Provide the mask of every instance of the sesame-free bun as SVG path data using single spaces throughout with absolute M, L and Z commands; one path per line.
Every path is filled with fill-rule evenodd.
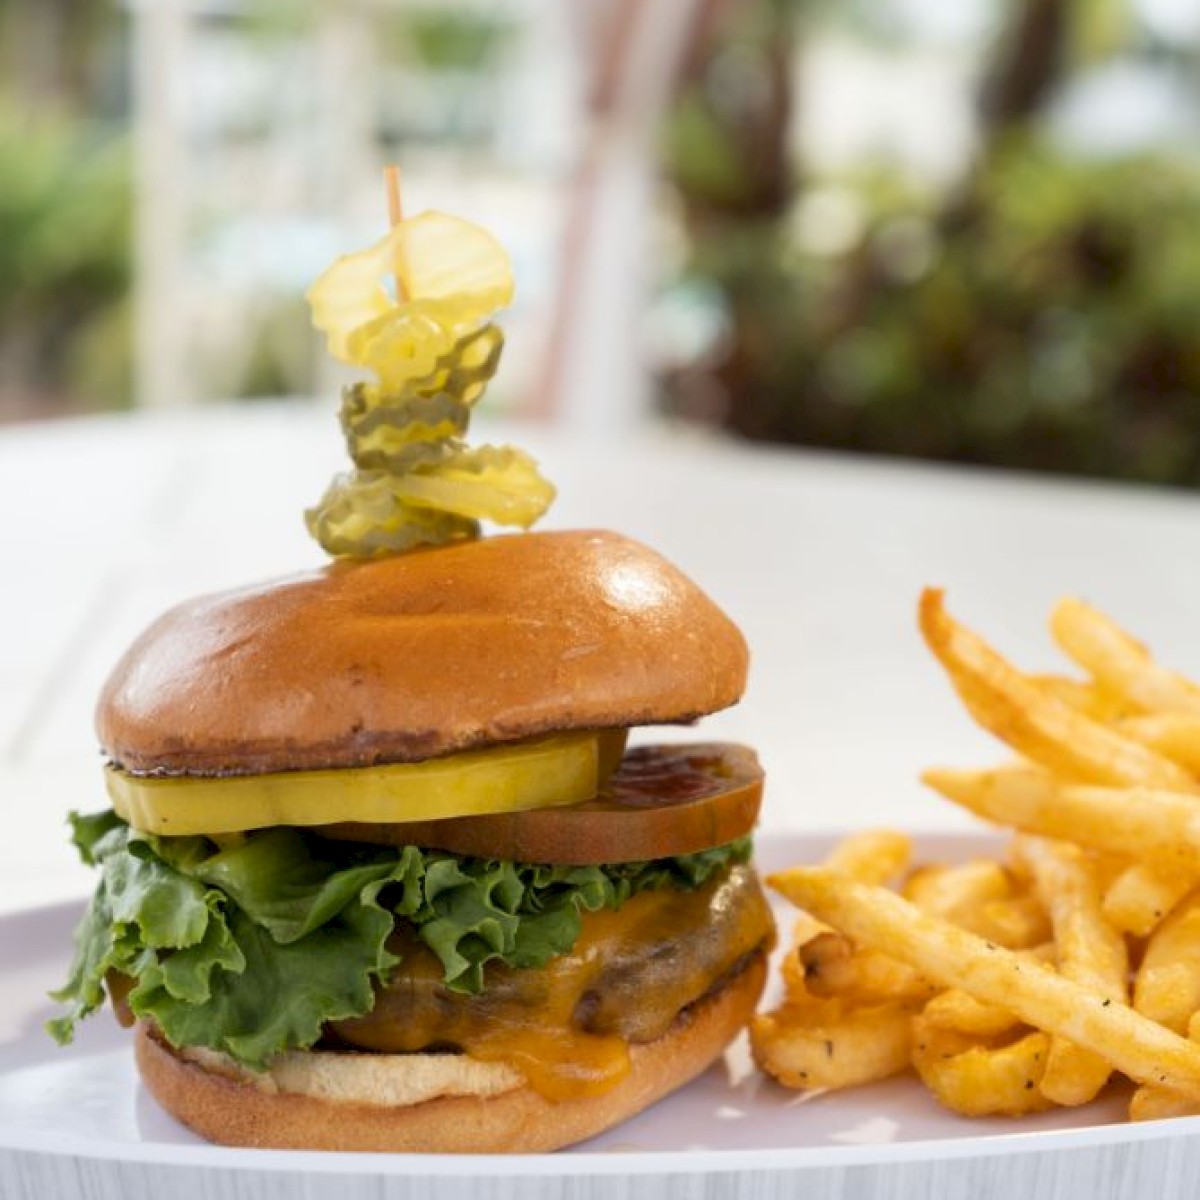
M 738 629 L 689 578 L 653 551 L 613 532 L 572 531 L 494 537 L 365 562 L 340 561 L 314 572 L 186 602 L 168 612 L 142 634 L 119 662 L 100 696 L 96 725 L 103 748 L 116 764 L 132 772 L 201 775 L 252 773 L 410 761 L 563 730 L 689 721 L 738 701 L 744 686 L 748 653 Z
M 718 1058 L 752 1014 L 765 981 L 765 955 L 759 952 L 717 992 L 686 1009 L 667 1033 L 652 1042 L 630 1047 L 631 1071 L 623 1080 L 599 1096 L 553 1101 L 541 1097 L 507 1066 L 475 1063 L 458 1055 L 388 1055 L 299 1052 L 289 1055 L 285 1074 L 256 1082 L 229 1060 L 229 1070 L 207 1057 L 200 1063 L 171 1049 L 144 1023 L 138 1024 L 136 1061 L 146 1086 L 168 1112 L 212 1142 L 247 1147 L 424 1153 L 524 1153 L 549 1151 L 579 1142 L 624 1121 L 693 1079 Z

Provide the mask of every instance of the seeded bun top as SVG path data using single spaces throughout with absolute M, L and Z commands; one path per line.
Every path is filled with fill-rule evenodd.
M 688 721 L 737 702 L 744 688 L 748 651 L 737 627 L 680 571 L 642 544 L 606 531 L 571 531 L 495 537 L 366 562 L 340 561 L 318 571 L 186 602 L 169 611 L 141 635 L 118 663 L 99 697 L 97 728 L 102 746 L 113 761 L 130 772 L 199 775 L 240 774 L 411 761 L 559 731 Z

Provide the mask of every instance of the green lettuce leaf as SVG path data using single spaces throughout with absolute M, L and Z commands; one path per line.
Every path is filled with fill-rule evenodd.
M 67 1010 L 47 1027 L 60 1042 L 70 1041 L 76 1022 L 104 1002 L 104 975 L 113 970 L 134 980 L 127 999 L 134 1014 L 154 1020 L 170 1043 L 220 1049 L 250 1067 L 260 1068 L 281 1050 L 313 1046 L 326 1023 L 365 1014 L 373 1007 L 375 990 L 399 960 L 386 944 L 398 918 L 407 923 L 441 961 L 446 988 L 471 995 L 484 989 L 488 962 L 534 968 L 571 949 L 579 934 L 582 912 L 619 907 L 636 892 L 665 886 L 691 890 L 750 854 L 748 838 L 695 855 L 648 862 L 579 867 L 522 864 L 466 858 L 440 852 L 329 841 L 293 828 L 269 829 L 222 848 L 206 838 L 160 838 L 134 831 L 111 812 L 72 818 L 74 840 L 84 860 L 101 868 L 101 880 L 76 934 L 76 952 L 66 985 L 54 995 Z

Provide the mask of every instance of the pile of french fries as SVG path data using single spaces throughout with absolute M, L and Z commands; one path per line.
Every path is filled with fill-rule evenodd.
M 782 1007 L 754 1018 L 750 1042 L 759 1065 L 786 1086 L 807 1090 L 847 1088 L 913 1069 L 941 1104 L 962 1115 L 1020 1114 L 1088 1103 L 1119 1075 L 1135 1083 L 1128 1113 L 1133 1120 L 1200 1113 L 1200 685 L 1156 662 L 1144 645 L 1079 599 L 1062 600 L 1049 618 L 1053 638 L 1086 677 L 1026 674 L 948 614 L 940 591 L 929 589 L 920 602 L 920 630 L 973 718 L 1017 753 L 1016 762 L 992 770 L 928 770 L 922 779 L 937 792 L 986 820 L 1014 831 L 1005 859 L 914 867 L 908 838 L 893 832 L 868 832 L 843 841 L 822 865 L 788 868 L 768 882 L 802 910 L 783 967 Z

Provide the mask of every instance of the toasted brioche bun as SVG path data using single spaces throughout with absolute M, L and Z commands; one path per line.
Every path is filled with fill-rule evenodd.
M 736 626 L 680 571 L 643 545 L 613 533 L 572 531 L 496 537 L 366 562 L 338 562 L 312 573 L 186 602 L 164 615 L 135 642 L 116 667 L 99 697 L 97 727 L 102 747 L 115 763 L 133 772 L 204 775 L 254 773 L 412 761 L 557 731 L 687 721 L 737 702 L 744 687 L 748 651 Z
M 750 1019 L 764 985 L 766 956 L 759 952 L 717 992 L 686 1009 L 667 1033 L 653 1042 L 631 1047 L 632 1072 L 602 1095 L 555 1102 L 542 1097 L 506 1067 L 473 1063 L 457 1055 L 352 1056 L 363 1077 L 355 1082 L 345 1069 L 331 1073 L 320 1061 L 332 1055 L 313 1053 L 311 1072 L 296 1067 L 294 1054 L 282 1087 L 273 1079 L 267 1086 L 247 1081 L 241 1072 L 207 1068 L 172 1051 L 145 1023 L 138 1025 L 136 1062 L 147 1087 L 167 1112 L 212 1142 L 245 1147 L 394 1152 L 513 1153 L 550 1151 L 582 1141 L 629 1118 L 699 1075 L 716 1059 Z M 408 1087 L 380 1080 L 380 1060 L 421 1077 L 413 1094 L 439 1097 L 406 1104 L 331 1098 L 331 1093 L 391 1097 L 411 1093 Z

